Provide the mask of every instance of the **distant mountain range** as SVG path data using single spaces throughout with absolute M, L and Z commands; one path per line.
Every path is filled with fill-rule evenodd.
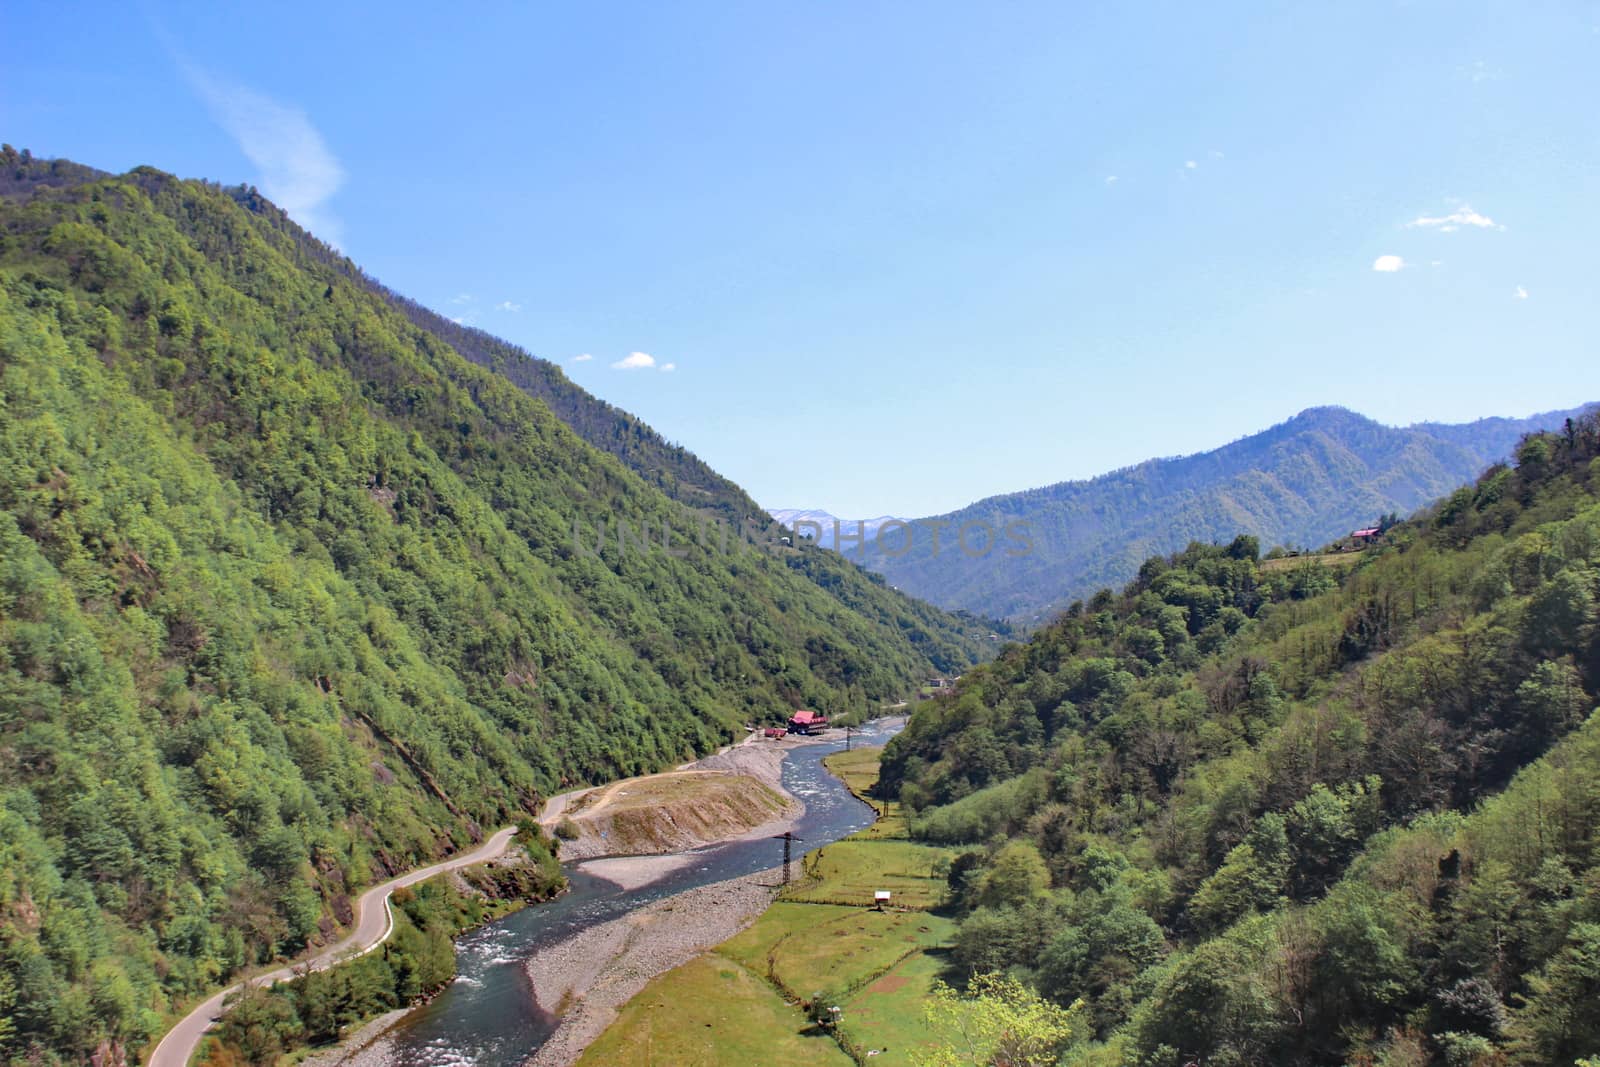
M 835 537 L 842 539 L 847 554 L 856 547 L 855 537 L 863 537 L 869 541 L 876 537 L 880 529 L 887 523 L 905 521 L 892 516 L 885 515 L 869 519 L 843 519 L 821 509 L 792 509 L 769 509 L 768 514 L 781 525 L 793 529 L 800 523 L 799 534 L 803 537 L 811 537 L 824 548 L 836 548 Z M 814 523 L 815 527 L 803 524 Z
M 847 555 L 884 575 L 893 586 L 942 607 L 1023 621 L 1046 615 L 1099 588 L 1124 584 L 1148 556 L 1176 550 L 1193 541 L 1226 540 L 1243 531 L 1258 536 L 1264 549 L 1279 544 L 1320 546 L 1389 512 L 1407 513 L 1444 495 L 1509 454 L 1521 436 L 1536 429 L 1556 429 L 1586 407 L 1519 418 L 1488 418 L 1465 424 L 1420 423 L 1406 428 L 1389 427 L 1341 407 L 1319 407 L 1215 450 L 1178 458 L 1155 459 L 1094 478 L 987 498 L 953 512 L 914 521 L 909 548 L 898 528 L 861 552 L 846 542 Z M 931 532 L 941 522 L 942 538 L 936 552 Z M 966 526 L 966 552 L 956 535 Z

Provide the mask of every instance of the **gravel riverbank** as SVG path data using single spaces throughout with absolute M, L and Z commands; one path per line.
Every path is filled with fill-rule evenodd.
M 618 1010 L 653 978 L 684 963 L 749 926 L 774 899 L 782 869 L 774 869 L 689 890 L 588 929 L 531 957 L 525 965 L 539 1007 L 559 1017 L 558 1029 L 528 1062 L 528 1067 L 571 1065 L 615 1017 Z M 686 850 L 722 841 L 770 836 L 791 829 L 805 811 L 805 804 L 782 787 L 783 762 L 788 751 L 837 738 L 821 736 L 773 741 L 752 737 L 675 771 L 706 771 L 748 775 L 771 787 L 785 800 L 785 808 L 774 818 L 743 832 L 709 840 L 688 839 L 679 847 Z M 607 842 L 597 834 L 586 834 L 577 841 L 562 841 L 561 859 L 579 864 L 583 870 L 631 890 L 650 883 L 693 861 L 686 855 L 611 856 Z M 390 1067 L 395 1061 L 392 1036 L 386 1032 L 406 1013 L 396 1012 L 364 1027 L 337 1047 L 323 1051 L 314 1062 L 317 1067 Z M 593 790 L 584 789 L 552 797 L 538 820 L 550 829 Z M 627 787 L 625 781 L 596 789 Z
M 653 978 L 683 964 L 746 928 L 767 908 L 778 892 L 781 868 L 774 869 L 691 890 L 590 929 L 533 956 L 525 965 L 540 1007 L 560 1017 L 558 1028 L 529 1060 L 526 1067 L 569 1067 L 614 1019 L 619 1009 Z

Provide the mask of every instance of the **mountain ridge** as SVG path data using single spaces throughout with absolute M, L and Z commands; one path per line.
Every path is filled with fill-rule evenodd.
M 1030 524 L 1035 550 L 1021 559 L 993 552 L 975 558 L 960 552 L 933 552 L 928 538 L 913 539 L 909 550 L 895 556 L 877 544 L 851 555 L 899 588 L 944 607 L 1015 619 L 1046 615 L 1095 590 L 1127 580 L 1148 556 L 1177 550 L 1190 540 L 1215 541 L 1245 531 L 1267 544 L 1321 545 L 1385 513 L 1408 512 L 1447 493 L 1488 464 L 1504 459 L 1524 432 L 1555 428 L 1593 405 L 1517 418 L 1494 417 L 1460 425 L 1427 423 L 1392 428 L 1341 406 L 1314 406 L 1265 429 L 1204 452 L 1146 460 L 1096 476 L 988 497 L 959 509 L 912 522 L 949 524 L 984 523 L 997 528 L 1019 521 Z
M 1101 1065 L 1580 1064 L 1600 1045 L 1600 749 L 1600 415 L 1589 413 L 1554 433 L 1528 435 L 1504 463 L 1387 529 L 1381 543 L 1330 557 L 1264 559 L 1248 534 L 1144 560 L 1133 581 L 1062 614 L 918 707 L 884 753 L 878 796 L 901 803 L 911 837 L 964 850 L 951 864 L 952 972 L 1013 975 L 1082 1021 L 1058 1063 Z
M 810 546 L 726 544 L 695 536 L 697 512 L 585 438 L 535 395 L 465 357 L 354 276 L 354 268 L 251 190 L 178 179 L 149 167 L 103 179 L 10 152 L 0 159 L 18 195 L 0 198 L 0 1015 L 0 1060 L 114 1062 L 152 1035 L 167 1010 L 225 985 L 232 974 L 331 941 L 363 886 L 481 839 L 485 828 L 519 821 L 558 788 L 672 766 L 800 705 L 866 712 L 983 653 L 979 627 L 904 596 L 848 561 Z M 396 946 L 395 988 L 367 992 L 392 1008 L 420 992 L 400 983 L 413 944 Z

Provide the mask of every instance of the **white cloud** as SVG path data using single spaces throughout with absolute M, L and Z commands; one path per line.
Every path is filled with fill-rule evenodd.
M 1515 299 L 1522 300 L 1526 300 L 1529 295 L 1527 290 L 1523 286 L 1519 285 L 1515 287 L 1513 295 Z
M 623 359 L 611 364 L 612 369 L 625 370 L 634 370 L 652 368 L 656 366 L 656 362 L 653 356 L 642 352 L 633 352 Z
M 1197 169 L 1198 165 L 1197 161 L 1193 160 L 1186 160 L 1184 164 L 1184 168 L 1190 170 Z
M 661 365 L 659 369 L 663 372 L 670 372 L 675 371 L 677 365 L 673 362 L 668 362 Z
M 572 358 L 572 362 L 587 362 L 593 359 L 592 353 L 582 353 Z
M 475 298 L 472 294 L 463 292 L 458 294 L 451 299 L 451 304 L 462 305 L 473 302 Z
M 1399 272 L 1407 265 L 1400 255 L 1386 254 L 1376 258 L 1372 265 L 1372 271 L 1387 273 Z
M 497 310 L 514 313 L 522 311 L 522 304 L 513 302 L 514 301 L 506 300 L 495 305 Z
M 1116 175 L 1109 175 L 1105 177 L 1104 181 L 1106 185 L 1111 185 L 1115 184 L 1119 181 L 1119 177 Z
M 1492 229 L 1505 230 L 1504 226 L 1497 223 L 1492 219 L 1474 210 L 1468 205 L 1463 203 L 1447 215 L 1437 216 L 1421 216 L 1406 224 L 1408 228 L 1428 228 L 1437 229 L 1441 232 L 1453 232 L 1463 226 L 1484 229 Z
M 184 64 L 184 73 L 204 101 L 214 120 L 228 133 L 259 172 L 259 183 L 264 193 L 295 220 L 319 238 L 337 247 L 341 239 L 341 224 L 327 204 L 345 180 L 343 168 L 303 111 L 276 101 L 252 89 L 219 79 L 192 65 Z
M 1222 151 L 1213 149 L 1208 152 L 1210 159 L 1219 160 L 1226 158 Z

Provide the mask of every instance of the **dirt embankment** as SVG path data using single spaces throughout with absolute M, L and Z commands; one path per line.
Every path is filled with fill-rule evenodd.
M 644 856 L 678 852 L 760 831 L 779 832 L 801 812 L 800 804 L 781 789 L 781 765 L 786 743 L 750 740 L 673 771 L 621 781 L 552 798 L 539 822 L 563 838 L 559 855 L 564 862 L 607 856 Z

